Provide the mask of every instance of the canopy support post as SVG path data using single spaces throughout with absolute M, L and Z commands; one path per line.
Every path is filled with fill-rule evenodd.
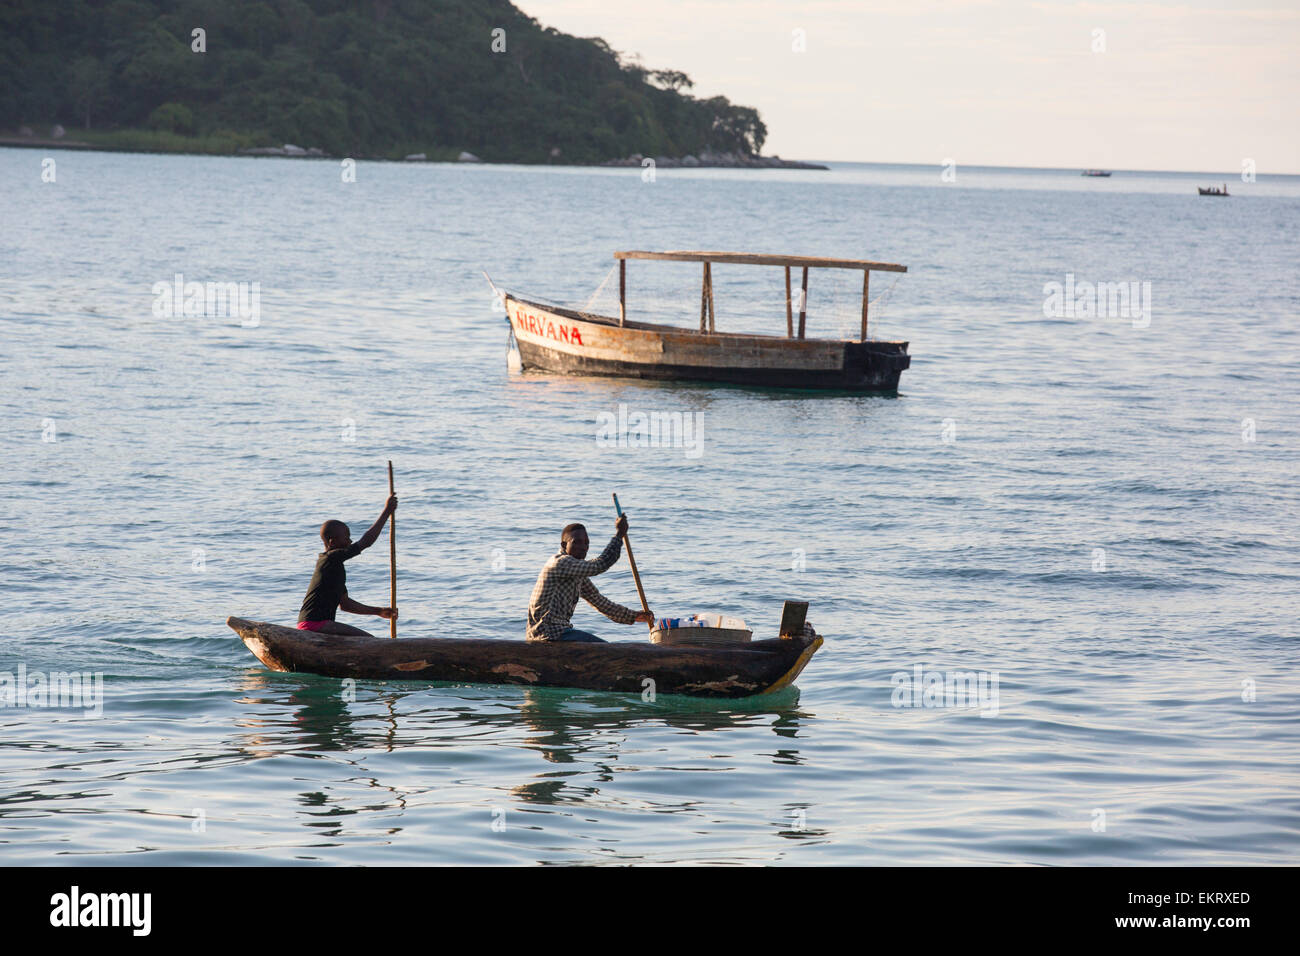
M 785 279 L 786 306 L 787 338 L 793 338 L 794 333 L 793 328 L 792 311 L 791 288 L 791 275 L 790 266 L 784 267 Z
M 706 260 L 703 265 L 702 274 L 701 299 L 700 306 L 700 325 L 699 332 L 703 335 L 706 331 L 706 327 L 708 296 L 709 265 Z
M 808 267 L 804 266 L 802 270 L 802 276 L 801 297 L 798 327 L 798 339 L 805 339 L 805 322 L 807 299 L 808 277 Z
M 861 336 L 860 341 L 867 341 L 868 323 L 869 281 L 870 271 L 868 268 L 864 273 L 862 300 L 861 327 Z
M 708 306 L 708 325 L 710 334 L 716 332 L 714 300 L 711 271 L 711 263 L 706 261 L 704 266 L 705 272 L 705 281 L 707 286 Z
M 625 305 L 626 281 L 626 259 L 619 259 L 619 323 L 622 327 L 625 323 L 626 310 Z

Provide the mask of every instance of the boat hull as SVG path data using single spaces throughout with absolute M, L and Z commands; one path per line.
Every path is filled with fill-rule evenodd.
M 824 641 L 815 635 L 764 640 L 726 648 L 669 646 L 635 642 L 597 644 L 439 638 L 384 638 L 318 634 L 274 624 L 230 617 L 227 623 L 265 666 L 274 671 L 309 673 L 338 678 L 409 680 L 560 687 L 641 694 L 651 686 L 656 694 L 720 698 L 735 698 L 774 692 L 790 685 Z
M 809 339 L 727 333 L 703 333 L 671 326 L 632 322 L 620 326 L 616 320 L 505 296 L 504 300 L 524 369 L 563 374 L 711 382 L 751 386 L 892 393 L 897 390 L 901 372 L 911 365 L 906 342 Z

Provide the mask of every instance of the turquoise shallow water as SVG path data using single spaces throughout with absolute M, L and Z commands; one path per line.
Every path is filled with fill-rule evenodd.
M 0 150 L 0 383 L 5 672 L 102 672 L 104 712 L 0 707 L 0 859 L 5 863 L 1296 863 L 1300 853 L 1297 420 L 1300 179 L 1263 177 L 1226 200 L 1198 199 L 1194 188 L 1223 176 L 960 169 L 955 184 L 922 167 L 838 166 L 829 173 L 664 171 L 647 184 L 638 171 L 359 164 L 357 183 L 342 183 L 338 163 L 55 152 L 57 182 L 43 184 L 38 150 Z M 291 622 L 312 569 L 320 520 L 341 516 L 359 534 L 383 505 L 388 457 L 398 469 L 402 633 L 518 638 L 532 580 L 568 520 L 608 532 L 615 490 L 632 516 L 634 549 L 656 614 L 719 609 L 774 635 L 783 598 L 803 597 L 827 643 L 793 689 L 770 699 L 725 704 L 549 690 L 361 682 L 352 701 L 335 680 L 266 672 L 222 622 L 228 614 Z M 908 264 L 907 276 L 873 276 L 875 334 L 909 340 L 914 358 L 897 398 L 834 396 L 509 374 L 505 325 L 479 270 L 513 292 L 585 305 L 621 248 L 730 248 L 872 258 Z M 1044 284 L 1078 279 L 1151 283 L 1150 321 L 1043 316 Z M 261 321 L 153 315 L 154 282 L 259 281 Z M 780 329 L 784 310 L 779 270 L 715 269 L 719 328 Z M 895 675 L 915 669 L 997 674 L 997 709 L 894 706 Z M 702 449 L 609 447 L 597 440 L 599 420 L 619 409 L 699 416 Z M 696 268 L 634 262 L 628 284 L 633 314 L 690 321 L 699 303 Z M 833 335 L 857 327 L 853 278 L 814 272 L 809 301 L 812 334 Z M 349 564 L 351 593 L 372 604 L 388 594 L 385 543 Z M 599 582 L 608 595 L 635 604 L 632 577 L 622 562 Z M 585 609 L 574 622 L 615 639 L 641 638 Z

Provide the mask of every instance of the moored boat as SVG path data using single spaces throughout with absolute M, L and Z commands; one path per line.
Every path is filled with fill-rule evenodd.
M 881 341 L 867 338 L 870 271 L 907 272 L 906 266 L 863 260 L 721 252 L 659 252 L 623 251 L 614 253 L 619 263 L 619 316 L 604 316 L 524 299 L 506 292 L 499 293 L 511 324 L 523 369 L 565 374 L 701 381 L 771 387 L 882 392 L 896 392 L 901 372 L 910 366 L 907 341 Z M 713 264 L 770 265 L 784 267 L 786 292 L 786 336 L 716 331 L 712 277 Z M 671 325 L 634 321 L 627 317 L 626 262 L 632 258 L 703 263 L 699 330 Z M 806 307 L 809 268 L 853 269 L 864 272 L 860 339 L 819 339 L 806 337 Z M 791 295 L 791 268 L 802 268 L 802 282 L 796 298 Z M 798 302 L 798 326 L 793 315 Z
M 774 692 L 792 684 L 824 640 L 813 632 L 728 646 L 697 647 L 628 642 L 597 644 L 449 638 L 384 638 L 319 634 L 280 625 L 231 617 L 226 622 L 265 666 L 274 671 L 310 673 L 331 677 L 547 686 L 641 694 L 651 687 L 656 694 L 722 698 L 735 698 Z

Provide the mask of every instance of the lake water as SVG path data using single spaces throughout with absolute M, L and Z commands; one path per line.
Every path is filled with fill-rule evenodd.
M 359 163 L 350 183 L 338 163 L 0 149 L 0 478 L 5 637 L 0 673 L 102 672 L 103 711 L 0 706 L 0 861 L 6 864 L 819 863 L 1300 863 L 1299 529 L 1300 525 L 1300 177 L 1205 175 L 983 169 L 838 165 L 831 172 L 621 170 Z M 266 671 L 223 623 L 228 615 L 292 623 L 313 567 L 320 521 L 339 516 L 359 535 L 383 506 L 389 457 L 397 469 L 401 634 L 519 638 L 532 581 L 568 521 L 586 521 L 598 545 L 613 528 L 611 491 L 620 493 L 649 601 L 660 616 L 711 610 L 745 617 L 759 637 L 775 636 L 783 598 L 803 598 L 826 644 L 790 692 L 725 703 L 554 690 L 360 681 L 350 701 L 337 680 Z M 768 251 L 900 261 L 907 275 L 873 274 L 872 334 L 909 340 L 913 360 L 896 397 L 827 395 L 510 374 L 506 324 L 480 271 L 509 291 L 568 304 L 610 306 L 612 251 L 639 248 Z M 716 266 L 718 328 L 784 330 L 781 270 Z M 698 322 L 698 266 L 631 262 L 629 315 Z M 258 319 L 155 315 L 155 284 L 185 281 L 259 282 Z M 698 416 L 700 447 L 623 448 L 598 441 L 598 422 L 619 409 Z M 1045 315 L 1046 285 L 1136 281 L 1148 306 L 1138 316 Z M 999 688 L 994 707 L 906 706 L 896 688 L 920 673 L 984 672 Z M 859 316 L 855 273 L 813 272 L 809 294 L 810 335 L 854 334 Z M 349 590 L 363 603 L 387 603 L 387 540 L 349 564 Z M 606 595 L 635 606 L 632 578 L 624 560 L 598 581 Z M 610 638 L 644 640 L 582 605 L 574 623 Z M 1230 199 L 1198 198 L 1195 187 L 1229 179 Z

